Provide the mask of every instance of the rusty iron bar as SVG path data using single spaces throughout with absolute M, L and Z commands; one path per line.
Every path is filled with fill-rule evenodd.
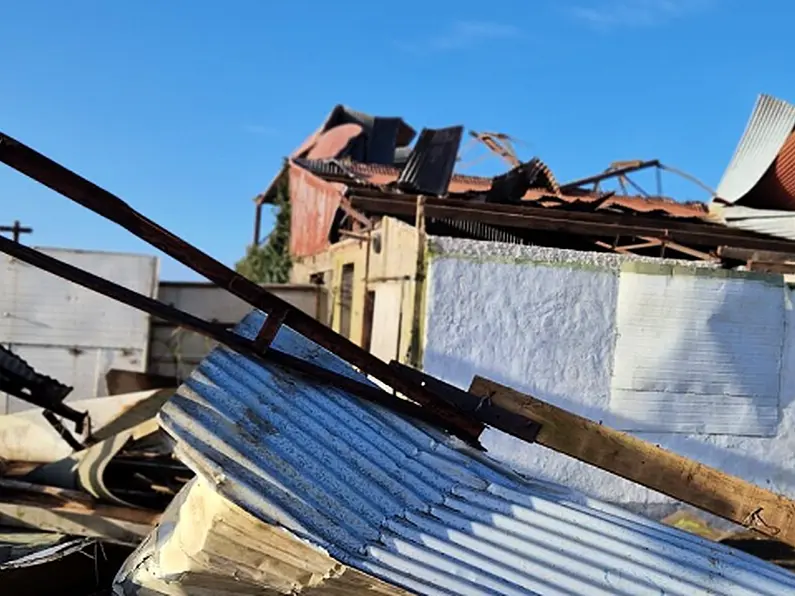
M 612 178 L 620 176 L 637 171 L 654 167 L 660 167 L 660 160 L 650 160 L 606 171 L 599 174 L 576 180 L 560 185 L 561 191 L 570 190 L 589 184 L 594 184 Z
M 436 416 L 428 410 L 406 400 L 396 397 L 377 387 L 360 382 L 302 359 L 272 348 L 260 350 L 254 342 L 216 324 L 207 321 L 61 261 L 34 249 L 0 236 L 0 251 L 31 265 L 76 284 L 159 318 L 214 340 L 245 356 L 260 362 L 268 362 L 332 386 L 336 387 L 405 415 L 419 419 L 451 432 L 456 429 L 449 422 Z
M 251 305 L 267 313 L 287 311 L 284 324 L 421 405 L 437 418 L 448 421 L 449 427 L 459 438 L 479 448 L 478 438 L 485 426 L 467 416 L 461 411 L 447 405 L 425 389 L 400 377 L 384 362 L 307 314 L 240 275 L 210 256 L 136 211 L 121 199 L 15 139 L 0 132 L 0 161 L 122 227 Z

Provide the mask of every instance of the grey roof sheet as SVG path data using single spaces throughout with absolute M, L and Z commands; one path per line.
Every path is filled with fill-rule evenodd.
M 717 196 L 727 202 L 735 203 L 747 194 L 759 181 L 771 165 L 795 126 L 795 106 L 771 96 L 762 94 L 758 99 L 743 135 L 740 140 L 731 161 L 716 190 Z

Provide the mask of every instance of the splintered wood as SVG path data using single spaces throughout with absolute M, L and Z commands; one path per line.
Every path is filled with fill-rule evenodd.
M 730 475 L 627 434 L 607 427 L 484 378 L 475 377 L 469 390 L 474 395 L 491 400 L 493 405 L 542 425 L 535 440 L 539 444 L 739 524 L 795 546 L 795 502 L 787 498 Z

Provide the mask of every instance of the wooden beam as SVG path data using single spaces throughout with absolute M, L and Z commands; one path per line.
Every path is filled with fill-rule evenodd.
M 623 254 L 635 254 L 630 251 L 661 246 L 662 241 L 657 239 L 649 239 L 649 241 L 630 245 L 616 246 L 610 245 L 609 243 L 601 241 L 596 241 L 595 244 L 608 250 Z
M 791 262 L 795 263 L 795 248 L 790 252 L 783 252 L 759 250 L 753 250 L 735 247 L 736 246 L 719 246 L 716 253 L 721 257 L 741 261 L 749 261 L 771 263 L 784 263 Z
M 748 528 L 754 529 L 795 547 L 795 502 L 787 498 L 693 460 L 663 449 L 626 433 L 620 432 L 481 377 L 475 377 L 469 391 L 476 396 L 490 401 L 491 405 L 525 417 L 529 421 L 542 425 L 535 441 L 539 444 L 679 500 Z M 510 429 L 497 428 L 510 433 Z
M 747 266 L 748 270 L 753 271 L 775 274 L 779 274 L 786 275 L 795 273 L 795 262 L 788 263 L 776 262 L 748 261 Z

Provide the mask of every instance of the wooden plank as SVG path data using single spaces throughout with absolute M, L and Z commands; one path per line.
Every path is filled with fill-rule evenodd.
M 525 416 L 527 420 L 543 425 L 535 440 L 539 444 L 647 487 L 748 528 L 756 530 L 795 547 L 795 502 L 782 496 L 688 458 L 676 454 L 625 433 L 620 432 L 481 377 L 475 377 L 469 391 L 476 396 L 490 400 L 493 406 Z M 510 433 L 509 429 L 499 429 Z
M 742 261 L 749 261 L 771 263 L 791 263 L 795 262 L 795 249 L 791 252 L 783 252 L 764 250 L 753 250 L 731 246 L 720 246 L 717 251 L 720 257 Z

